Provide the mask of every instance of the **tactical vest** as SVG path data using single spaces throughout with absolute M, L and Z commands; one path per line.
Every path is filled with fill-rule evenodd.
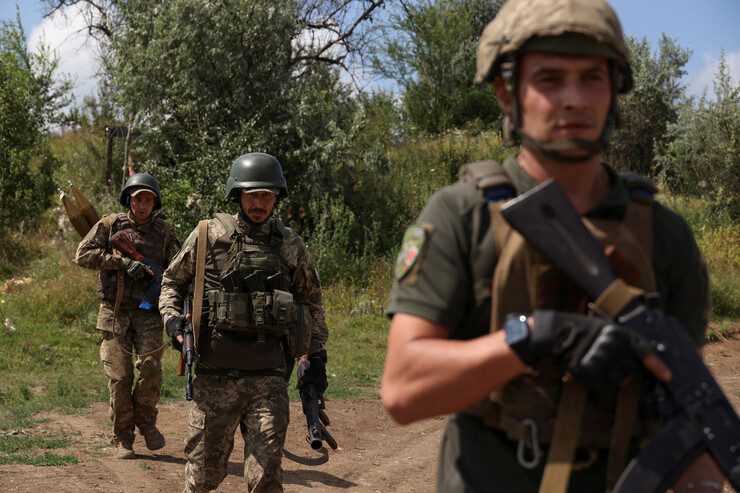
M 461 172 L 461 179 L 475 184 L 481 194 L 487 199 L 497 258 L 489 292 L 491 296 L 491 331 L 500 330 L 508 313 L 530 313 L 536 309 L 552 309 L 586 314 L 588 299 L 568 278 L 532 247 L 506 222 L 500 211 L 501 206 L 516 193 L 500 165 L 490 160 L 468 164 Z M 564 374 L 546 360 L 534 365 L 532 371 L 510 382 L 502 389 L 492 393 L 487 401 L 473 407 L 471 413 L 482 416 L 487 425 L 503 430 L 513 440 L 523 440 L 531 430 L 530 419 L 536 423 L 539 441 L 546 444 L 551 440 Z M 630 260 L 613 265 L 616 274 L 630 284 L 649 292 L 655 292 L 655 279 L 652 264 L 652 195 L 655 190 L 651 181 L 631 173 L 619 175 L 630 191 L 631 198 L 622 221 L 583 218 L 584 223 L 602 246 L 613 245 Z M 613 395 L 592 396 L 587 402 L 579 439 L 579 446 L 607 448 L 610 442 L 610 432 L 614 424 Z M 653 432 L 650 423 L 639 423 L 634 430 L 635 436 L 644 436 Z M 492 256 L 492 252 L 479 251 L 477 255 Z
M 205 296 L 202 323 L 207 323 L 209 330 L 201 331 L 208 339 L 199 343 L 202 363 L 209 366 L 254 370 L 284 366 L 284 344 L 292 358 L 307 352 L 310 339 L 310 322 L 308 310 L 304 305 L 295 302 L 289 290 L 288 268 L 282 260 L 280 254 L 283 243 L 282 225 L 277 219 L 271 222 L 269 236 L 250 238 L 242 232 L 233 217 L 227 214 L 216 214 L 217 218 L 227 230 L 225 234 L 216 239 L 206 258 Z
M 166 267 L 164 258 L 166 254 L 167 244 L 169 238 L 168 223 L 159 217 L 153 217 L 146 233 L 142 234 L 135 229 L 135 225 L 125 213 L 104 215 L 103 222 L 109 232 L 109 237 L 123 230 L 129 230 L 130 237 L 136 249 L 143 257 L 152 259 L 163 268 Z M 98 277 L 97 288 L 97 296 L 101 299 L 108 301 L 115 302 L 118 288 L 119 276 L 123 277 L 124 290 L 121 304 L 122 308 L 134 308 L 138 307 L 151 283 L 151 278 L 147 276 L 137 280 L 133 280 L 119 270 L 101 270 Z

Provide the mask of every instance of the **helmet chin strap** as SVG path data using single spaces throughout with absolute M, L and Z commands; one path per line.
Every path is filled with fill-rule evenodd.
M 562 139 L 545 142 L 538 141 L 522 131 L 518 132 L 521 139 L 522 143 L 532 148 L 538 153 L 548 158 L 553 161 L 565 163 L 579 163 L 587 161 L 600 153 L 605 147 L 604 143 L 601 139 L 594 141 L 590 141 L 583 139 Z
M 570 163 L 578 163 L 587 161 L 599 154 L 606 148 L 611 137 L 612 117 L 608 118 L 600 138 L 594 141 L 582 139 L 562 139 L 546 142 L 538 141 L 515 126 L 507 114 L 504 120 L 504 141 L 513 141 L 513 134 L 518 135 L 522 143 L 533 149 L 537 153 L 555 162 Z

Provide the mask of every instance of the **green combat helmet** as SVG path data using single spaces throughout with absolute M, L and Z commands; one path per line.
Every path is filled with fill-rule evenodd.
M 233 196 L 236 190 L 245 189 L 264 189 L 275 191 L 281 199 L 288 195 L 287 184 L 279 161 L 274 157 L 265 153 L 248 153 L 237 158 L 233 163 L 225 187 L 225 198 L 228 199 Z
M 161 208 L 162 200 L 159 183 L 154 177 L 146 173 L 138 173 L 131 176 L 126 183 L 120 194 L 119 201 L 123 206 L 129 208 L 130 206 L 130 202 L 131 194 L 137 190 L 144 189 L 151 191 L 156 197 L 157 201 L 154 207 L 154 210 Z
M 475 82 L 480 83 L 491 82 L 496 75 L 501 75 L 512 100 L 512 113 L 504 118 L 504 139 L 511 145 L 514 131 L 526 139 L 520 130 L 519 102 L 517 96 L 517 66 L 519 54 L 528 51 L 534 51 L 591 56 L 605 56 L 610 62 L 612 85 L 612 101 L 609 119 L 598 142 L 579 141 L 569 144 L 577 148 L 587 150 L 594 154 L 601 151 L 609 140 L 612 125 L 618 123 L 616 108 L 616 93 L 628 93 L 634 85 L 628 52 L 619 20 L 610 5 L 605 0 L 509 0 L 502 7 L 493 21 L 488 24 L 482 33 L 478 49 Z M 565 158 L 557 151 L 569 149 L 557 143 L 541 143 L 529 138 L 529 142 L 539 147 L 542 152 L 556 158 Z

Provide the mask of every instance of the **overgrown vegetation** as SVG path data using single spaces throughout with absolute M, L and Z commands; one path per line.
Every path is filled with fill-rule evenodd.
M 53 57 L 48 48 L 43 48 L 39 54 L 30 54 L 27 45 L 19 14 L 15 23 L 0 21 L 0 161 L 2 168 L 0 175 L 0 233 L 8 232 L 12 223 L 15 230 L 31 227 L 37 217 L 50 206 L 54 184 L 52 180 L 52 173 L 59 163 L 47 148 L 47 136 L 44 131 L 48 125 L 58 122 L 61 114 L 60 108 L 69 102 L 70 81 L 63 79 L 59 82 L 56 75 L 57 59 Z

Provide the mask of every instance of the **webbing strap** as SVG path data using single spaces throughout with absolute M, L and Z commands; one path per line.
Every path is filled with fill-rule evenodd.
M 644 294 L 643 290 L 628 284 L 623 279 L 617 278 L 607 287 L 594 303 L 594 307 L 602 311 L 611 317 L 616 317 L 634 299 Z
M 639 404 L 639 378 L 635 378 L 630 384 L 620 387 L 617 396 L 614 427 L 612 431 L 607 462 L 607 474 L 606 481 L 607 493 L 611 492 L 625 467 L 629 446 L 637 416 Z
M 193 298 L 193 308 L 192 321 L 194 341 L 194 345 L 197 350 L 200 322 L 203 303 L 205 268 L 205 262 L 207 246 L 207 220 L 201 220 L 198 225 L 198 240 L 196 248 L 196 265 L 195 282 Z
M 558 407 L 558 411 L 548 456 L 539 490 L 539 493 L 566 493 L 579 437 L 579 431 L 585 407 L 587 392 L 586 387 L 582 384 L 570 381 L 564 384 Z

